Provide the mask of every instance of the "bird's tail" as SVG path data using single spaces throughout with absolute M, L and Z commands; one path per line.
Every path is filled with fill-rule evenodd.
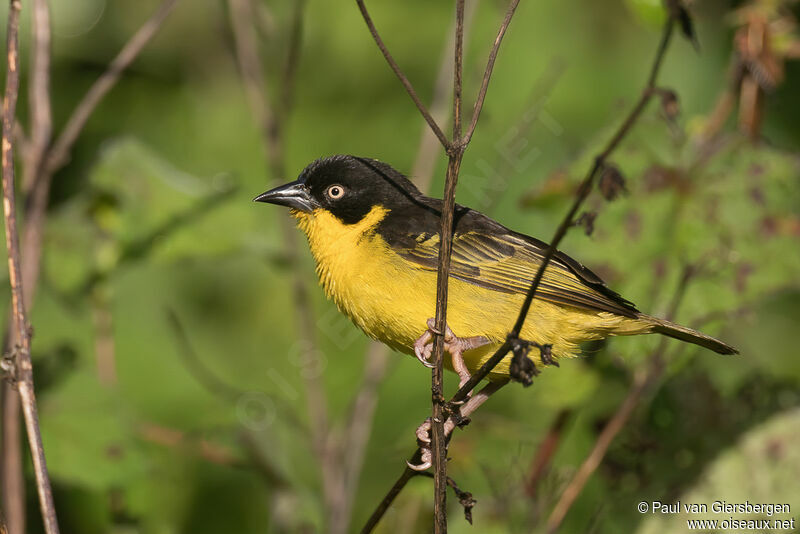
M 719 340 L 687 327 L 679 325 L 663 319 L 647 316 L 647 319 L 652 321 L 652 332 L 662 334 L 683 341 L 701 346 L 709 349 L 717 353 L 725 355 L 738 354 L 739 350 Z

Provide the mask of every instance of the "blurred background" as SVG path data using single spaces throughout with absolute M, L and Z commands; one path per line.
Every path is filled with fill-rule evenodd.
M 32 313 L 33 355 L 42 429 L 62 533 L 346 532 L 359 530 L 414 450 L 413 431 L 430 411 L 430 373 L 414 359 L 377 348 L 324 298 L 304 241 L 283 210 L 250 202 L 255 195 L 298 174 L 317 157 L 346 152 L 385 160 L 441 196 L 446 158 L 374 44 L 354 2 L 241 0 L 200 2 L 182 1 L 92 114 L 64 166 L 54 175 L 44 232 L 42 269 Z M 800 9 L 794 1 L 690 2 L 698 46 L 676 33 L 658 81 L 662 91 L 612 159 L 627 185 L 612 202 L 597 191 L 585 207 L 596 216 L 592 233 L 574 228 L 561 248 L 593 269 L 646 313 L 666 315 L 686 268 L 693 270 L 674 319 L 738 346 L 741 356 L 725 357 L 671 340 L 660 352 L 664 366 L 652 366 L 658 338 L 621 338 L 587 348 L 587 356 L 544 371 L 529 389 L 513 383 L 494 396 L 451 441 L 449 475 L 478 501 L 469 527 L 456 497 L 449 495 L 451 532 L 540 532 L 574 474 L 641 377 L 649 377 L 627 420 L 564 519 L 562 532 L 685 532 L 684 522 L 637 512 L 639 501 L 781 502 L 800 510 L 800 363 L 795 336 L 800 314 Z M 591 161 L 640 94 L 660 38 L 664 12 L 659 0 L 521 2 L 500 51 L 483 114 L 463 164 L 457 199 L 524 233 L 550 239 Z M 157 1 L 51 0 L 53 118 L 55 133 L 124 44 L 159 6 Z M 426 103 L 436 99 L 439 71 L 445 75 L 440 107 L 449 111 L 448 50 L 454 3 L 374 0 L 367 5 L 390 50 Z M 470 109 L 506 2 L 469 0 L 465 74 L 466 109 Z M 380 532 L 427 532 L 432 512 L 431 480 L 420 476 L 412 480 L 382 521 Z M 18 116 L 23 131 L 28 127 L 31 11 L 24 1 L 21 29 L 22 83 Z M 24 451 L 28 532 L 42 529 L 29 455 Z

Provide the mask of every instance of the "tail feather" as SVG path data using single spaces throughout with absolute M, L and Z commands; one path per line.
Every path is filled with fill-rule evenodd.
M 707 348 L 717 353 L 725 355 L 738 354 L 739 350 L 721 341 L 697 331 L 665 320 L 653 317 L 647 317 L 653 321 L 653 325 L 652 332 L 658 333 L 673 338 Z

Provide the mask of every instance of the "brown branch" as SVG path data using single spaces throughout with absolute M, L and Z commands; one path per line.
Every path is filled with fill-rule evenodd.
M 373 531 L 401 491 L 411 479 L 422 473 L 406 466 L 400 476 L 377 506 L 361 530 L 361 534 L 368 534 Z M 459 419 L 463 420 L 473 413 L 495 393 L 508 383 L 508 381 L 495 381 L 489 383 L 480 391 L 459 407 Z M 445 438 L 449 437 L 457 425 L 453 417 L 448 417 L 444 425 Z M 419 465 L 421 461 L 422 450 L 418 448 L 408 460 L 407 464 Z
M 2 381 L 2 415 L 3 419 L 2 452 L 2 509 L 8 534 L 25 534 L 26 510 L 25 503 L 25 477 L 23 471 L 24 463 L 22 445 L 22 430 L 20 418 L 20 401 L 18 392 L 14 384 L 7 380 Z
M 203 438 L 194 439 L 185 432 L 153 423 L 146 422 L 138 425 L 137 432 L 142 439 L 148 442 L 171 448 L 177 449 L 183 454 L 187 453 L 215 464 L 232 467 L 241 467 L 245 464 L 230 448 Z
M 430 110 L 431 114 L 438 123 L 445 126 L 449 123 L 448 110 L 448 99 L 453 61 L 455 42 L 455 21 L 449 33 L 452 37 L 447 40 L 442 56 L 431 100 Z M 432 180 L 438 152 L 439 144 L 433 131 L 425 124 L 422 130 L 415 160 L 412 170 L 411 176 L 419 189 L 424 192 L 428 192 Z M 466 6 L 464 20 L 464 42 L 468 41 L 468 35 L 480 0 L 470 1 Z
M 433 366 L 431 373 L 432 413 L 431 418 L 431 442 L 432 464 L 434 475 L 434 532 L 438 534 L 447 533 L 446 493 L 447 489 L 447 446 L 444 429 L 445 417 L 444 412 L 443 393 L 444 333 L 447 327 L 446 318 L 448 299 L 448 288 L 455 208 L 455 196 L 460 167 L 465 146 L 453 144 L 447 152 L 449 157 L 441 212 L 440 243 L 438 259 L 435 323 L 436 334 L 431 358 Z M 463 36 L 464 0 L 457 0 L 456 9 L 453 92 L 453 140 L 459 140 L 461 136 L 462 77 L 463 65 Z
M 617 434 L 623 429 L 644 395 L 661 376 L 664 369 L 664 358 L 668 342 L 668 337 L 662 337 L 646 369 L 641 369 L 637 372 L 625 398 L 598 437 L 591 451 L 559 498 L 547 521 L 547 533 L 556 533 L 567 513 L 581 492 L 588 480 L 600 464 Z M 684 269 L 670 305 L 666 318 L 672 320 L 685 293 L 688 284 L 696 272 L 694 266 L 688 265 Z
M 462 78 L 463 64 L 464 0 L 457 0 L 455 29 L 453 98 L 453 142 L 449 142 L 418 97 L 412 86 L 386 48 L 373 23 L 362 0 L 356 0 L 362 15 L 375 41 L 389 64 L 445 148 L 449 158 L 447 169 L 441 214 L 440 241 L 438 260 L 435 329 L 440 333 L 435 335 L 431 360 L 433 366 L 431 378 L 432 402 L 431 431 L 431 449 L 434 474 L 434 531 L 438 533 L 447 531 L 446 502 L 447 477 L 446 468 L 446 448 L 443 385 L 443 372 L 444 332 L 446 328 L 446 315 L 455 203 L 455 195 L 462 158 L 470 139 L 461 137 Z M 512 0 L 491 52 L 476 103 L 469 133 L 471 137 L 483 104 L 496 57 L 503 37 L 520 0 Z
M 356 0 L 358 6 L 372 36 L 387 62 L 395 74 L 430 127 L 445 149 L 449 151 L 451 143 L 441 129 L 425 106 L 421 101 L 412 85 L 406 76 L 402 71 L 386 47 L 375 26 L 368 12 L 363 0 Z
M 671 38 L 674 22 L 671 15 L 665 23 L 661 40 L 645 86 L 638 101 L 606 146 L 595 158 L 592 166 L 579 187 L 573 204 L 557 229 L 544 254 L 540 265 L 528 291 L 515 324 L 506 341 L 482 366 L 462 388 L 454 396 L 453 401 L 463 400 L 467 395 L 506 355 L 512 349 L 513 341 L 517 340 L 546 268 L 556 252 L 558 246 L 568 231 L 574 224 L 575 216 L 591 191 L 596 177 L 604 166 L 607 159 L 631 130 L 654 94 L 656 79 Z
M 350 422 L 345 433 L 347 439 L 342 452 L 345 456 L 345 495 L 344 504 L 347 521 L 340 524 L 341 529 L 332 531 L 345 532 L 349 524 L 354 493 L 357 487 L 357 479 L 363 464 L 363 457 L 368 439 L 377 398 L 377 388 L 385 373 L 390 351 L 383 343 L 371 342 L 365 355 L 365 370 L 362 384 L 359 388 L 351 413 Z M 453 68 L 453 57 L 455 53 L 456 21 L 454 22 L 450 39 L 446 42 L 431 104 L 431 113 L 441 122 L 446 120 L 446 96 L 449 77 L 447 72 Z M 412 172 L 420 190 L 425 191 L 429 189 L 432 176 L 435 150 L 438 145 L 435 135 L 427 125 L 421 131 L 419 149 L 413 168 L 424 170 Z M 474 1 L 466 7 L 463 24 L 463 40 L 467 41 L 467 36 L 478 2 Z
M 538 448 L 531 465 L 529 476 L 525 482 L 525 492 L 531 499 L 535 498 L 537 493 L 539 484 L 546 473 L 563 435 L 564 429 L 574 410 L 566 408 L 560 410 L 554 419 L 545 437 Z
M 293 34 L 288 42 L 290 47 L 279 92 L 282 100 L 280 113 L 272 106 L 267 95 L 267 85 L 259 54 L 256 33 L 253 26 L 255 19 L 251 0 L 228 0 L 231 26 L 234 36 L 237 62 L 250 105 L 261 128 L 269 168 L 273 179 L 279 179 L 286 175 L 285 154 L 285 119 L 290 111 L 291 95 L 300 51 L 303 9 L 304 2 L 294 10 L 292 26 Z M 317 373 L 304 373 L 306 405 L 311 423 L 312 448 L 321 467 L 323 492 L 329 524 L 342 507 L 342 467 L 337 459 L 330 442 L 329 423 L 323 381 Z M 295 270 L 292 277 L 292 287 L 294 295 L 298 336 L 298 345 L 311 354 L 318 353 L 318 344 L 314 337 L 315 325 L 306 278 Z M 298 247 L 294 229 L 289 217 L 282 217 L 280 221 L 282 235 L 290 263 L 297 263 Z
M 335 533 L 345 533 L 349 530 L 355 496 L 373 423 L 378 397 L 378 389 L 386 374 L 390 353 L 388 347 L 377 341 L 371 341 L 365 354 L 365 363 L 364 374 L 350 411 L 349 421 L 345 428 L 343 444 L 340 450 L 336 451 L 343 463 L 342 494 L 340 507 L 329 526 L 329 531 Z
M 29 87 L 30 133 L 30 142 L 25 153 L 25 161 L 23 183 L 23 190 L 26 194 L 30 192 L 39 173 L 50 143 L 52 132 L 52 114 L 50 92 L 50 44 L 51 40 L 50 25 L 50 12 L 47 0 L 34 0 L 32 4 L 33 10 L 32 34 L 33 38 L 32 51 L 32 62 Z
M 467 145 L 470 141 L 473 135 L 482 110 L 494 66 L 499 49 L 508 27 L 519 3 L 519 0 L 512 0 L 508 8 L 504 19 L 496 37 L 489 56 L 479 92 L 474 107 L 471 122 L 464 138 L 460 143 Z
M 117 82 L 124 72 L 156 34 L 179 0 L 164 0 L 153 15 L 149 18 L 129 40 L 110 64 L 106 70 L 93 84 L 73 111 L 61 133 L 50 148 L 46 164 L 47 173 L 54 173 L 69 161 L 71 150 L 89 118 L 101 101 Z
M 21 7 L 21 0 L 10 0 L 7 31 L 7 68 L 5 94 L 3 105 L 2 134 L 2 180 L 6 243 L 8 251 L 9 278 L 12 296 L 12 310 L 14 326 L 11 336 L 11 344 L 14 348 L 15 378 L 24 416 L 26 431 L 33 461 L 42 516 L 47 534 L 55 534 L 59 532 L 39 426 L 33 379 L 33 372 L 30 354 L 31 332 L 23 296 L 23 283 L 20 256 L 20 247 L 16 217 L 14 153 L 14 131 L 16 108 L 19 86 L 19 61 L 18 38 L 19 15 Z

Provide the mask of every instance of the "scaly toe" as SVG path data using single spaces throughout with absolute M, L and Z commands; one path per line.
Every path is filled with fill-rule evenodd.
M 432 458 L 430 449 L 423 449 L 421 456 L 422 463 L 416 465 L 406 461 L 408 467 L 413 470 L 421 472 L 426 470 L 432 467 Z
M 431 422 L 429 417 L 416 429 L 415 434 L 419 443 L 420 441 L 422 445 L 431 443 L 430 433 L 431 429 Z

